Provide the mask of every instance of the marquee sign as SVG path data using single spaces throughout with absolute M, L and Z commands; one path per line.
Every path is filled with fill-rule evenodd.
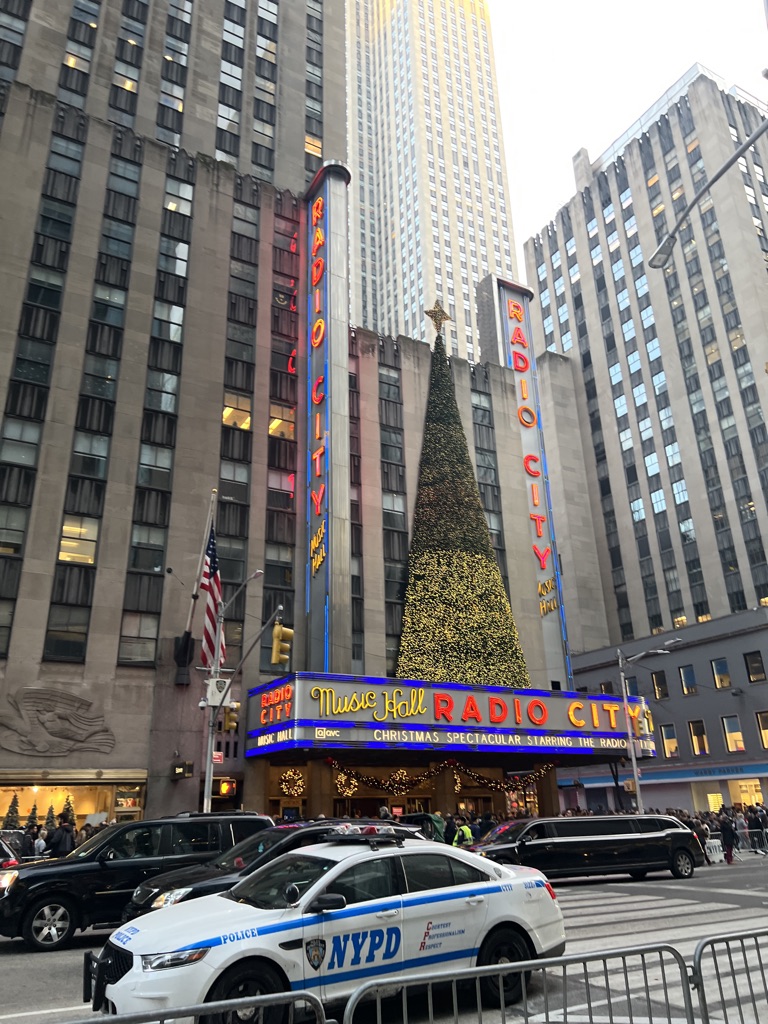
M 529 513 L 530 555 L 536 570 L 538 607 L 541 618 L 548 672 L 551 679 L 563 681 L 572 679 L 563 605 L 560 567 L 555 538 L 541 416 L 529 307 L 530 291 L 522 286 L 498 280 L 499 315 L 506 366 L 516 373 L 517 411 L 523 453 L 521 477 L 527 492 Z
M 457 684 L 306 673 L 297 673 L 248 691 L 246 756 L 256 756 L 264 752 L 295 748 L 390 748 L 395 745 L 412 749 L 445 750 L 503 750 L 525 753 L 540 752 L 578 754 L 627 750 L 627 735 L 622 701 L 610 695 L 590 695 L 572 692 L 520 690 L 491 685 L 479 687 Z M 628 707 L 640 756 L 655 757 L 650 711 L 642 697 L 629 697 Z

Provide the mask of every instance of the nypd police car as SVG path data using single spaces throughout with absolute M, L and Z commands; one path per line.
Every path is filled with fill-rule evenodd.
M 344 999 L 365 981 L 480 965 L 500 964 L 562 954 L 565 946 L 563 919 L 553 888 L 538 870 L 489 862 L 468 851 L 422 840 L 406 840 L 381 832 L 368 836 L 348 829 L 329 840 L 282 856 L 245 878 L 230 891 L 157 910 L 115 931 L 99 956 L 86 955 L 84 997 L 106 1013 L 151 1012 L 206 1002 L 288 991 L 309 990 L 325 1001 Z M 521 983 L 518 974 L 505 977 L 503 997 L 506 1002 L 519 998 Z M 497 1003 L 501 997 L 499 975 L 483 979 L 485 998 Z

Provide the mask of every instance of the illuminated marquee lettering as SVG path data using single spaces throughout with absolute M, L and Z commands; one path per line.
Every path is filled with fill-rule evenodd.
M 323 375 L 320 375 L 315 382 L 312 388 L 312 402 L 317 405 L 321 404 L 325 398 L 325 394 L 320 390 L 325 379 Z

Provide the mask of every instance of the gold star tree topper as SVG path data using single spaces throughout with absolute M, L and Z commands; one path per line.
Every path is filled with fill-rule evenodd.
M 442 333 L 441 328 L 443 323 L 452 319 L 443 308 L 440 302 L 436 301 L 433 309 L 425 311 L 425 314 L 432 322 L 438 335 Z

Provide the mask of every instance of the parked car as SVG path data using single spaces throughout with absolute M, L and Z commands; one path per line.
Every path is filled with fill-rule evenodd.
M 539 871 L 523 867 L 511 868 L 483 860 L 464 850 L 429 841 L 401 840 L 380 824 L 378 834 L 328 834 L 327 841 L 278 857 L 244 879 L 230 891 L 173 906 L 125 925 L 113 934 L 99 955 L 87 954 L 84 966 L 84 996 L 96 1011 L 118 1014 L 147 1011 L 158 1013 L 193 1004 L 301 989 L 316 994 L 324 1003 L 343 999 L 371 978 L 379 980 L 405 973 L 413 977 L 443 969 L 448 973 L 478 964 L 490 966 L 562 954 L 566 945 L 563 916 L 551 885 Z M 490 975 L 479 981 L 485 1000 L 495 1005 L 521 999 L 523 974 Z M 264 1012 L 265 1024 L 283 1020 L 285 1008 L 273 1007 Z M 202 1018 L 209 1021 L 229 1019 L 228 1015 Z
M 188 866 L 149 879 L 138 886 L 124 911 L 123 920 L 127 921 L 157 909 L 203 896 L 226 891 L 264 864 L 283 854 L 320 842 L 342 821 L 326 819 L 320 821 L 300 822 L 275 826 L 258 833 L 208 863 Z M 425 838 L 416 826 L 391 823 L 395 834 L 403 838 Z M 355 819 L 354 825 L 366 828 L 380 827 L 381 822 Z
M 273 825 L 272 819 L 265 815 L 231 812 L 206 815 L 186 815 L 162 819 L 121 823 L 102 829 L 64 858 L 20 864 L 15 868 L 0 873 L 0 934 L 9 937 L 21 936 L 33 950 L 44 951 L 59 949 L 68 943 L 78 928 L 115 925 L 121 921 L 123 909 L 138 884 L 175 866 L 193 865 L 208 861 L 249 836 Z
M 20 859 L 21 857 L 22 846 L 24 835 L 24 829 L 0 829 L 0 838 L 15 854 Z
M 704 864 L 704 854 L 696 836 L 677 819 L 671 816 L 630 814 L 626 815 L 584 816 L 528 819 L 502 823 L 481 842 L 470 847 L 473 851 L 502 863 L 528 865 L 537 868 L 551 878 L 581 875 L 626 874 L 641 880 L 651 871 L 669 870 L 676 878 L 691 878 L 696 867 Z
M 17 853 L 4 839 L 0 838 L 0 869 L 4 869 L 14 867 L 20 862 L 20 853 Z

